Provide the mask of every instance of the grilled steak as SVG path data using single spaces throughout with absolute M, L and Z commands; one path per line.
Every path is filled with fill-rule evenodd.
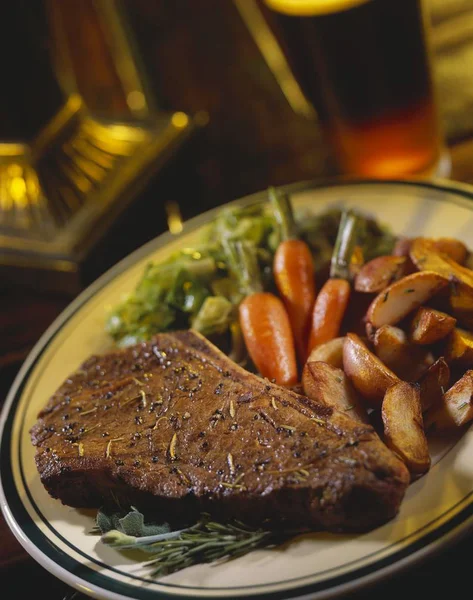
M 189 521 L 203 511 L 222 519 L 236 517 L 245 522 L 336 531 L 364 531 L 391 519 L 397 512 L 409 481 L 407 469 L 379 439 L 371 426 L 358 423 L 344 415 L 249 373 L 231 361 L 203 337 L 190 331 L 157 335 L 152 341 L 102 356 L 92 356 L 53 395 L 31 432 L 33 443 L 37 446 L 36 463 L 43 483 L 50 494 L 65 504 L 76 507 L 96 507 L 116 500 L 123 506 L 152 507 L 174 521 Z

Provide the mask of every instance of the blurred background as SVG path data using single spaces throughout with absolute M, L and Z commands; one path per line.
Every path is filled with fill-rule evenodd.
M 306 90 L 283 57 L 276 21 L 260 0 L 173 0 L 17 0 L 4 6 L 0 41 L 4 83 L 0 100 L 0 234 L 4 241 L 0 245 L 3 280 L 74 294 L 128 252 L 171 226 L 176 233 L 186 219 L 212 207 L 263 188 L 305 179 L 361 174 L 336 161 L 333 148 L 323 131 L 323 118 L 303 96 Z M 473 131 L 473 12 L 472 0 L 425 0 L 426 16 L 431 26 L 429 43 L 441 133 L 450 147 L 469 137 Z M 450 177 L 466 179 L 457 159 Z M 313 100 L 327 82 L 314 78 Z M 348 52 L 340 38 L 340 53 Z M 399 51 L 408 43 L 399 38 Z
M 256 0 L 18 0 L 2 4 L 0 51 L 3 84 L 0 101 L 0 395 L 3 399 L 21 362 L 50 322 L 88 284 L 131 251 L 164 231 L 179 233 L 187 219 L 230 200 L 273 186 L 303 180 L 355 174 L 340 163 L 324 132 L 323 114 L 306 101 L 305 90 L 285 56 L 280 28 L 263 3 Z M 429 34 L 428 43 L 440 131 L 451 160 L 450 179 L 473 182 L 473 0 L 425 0 Z M 2 523 L 1 535 L 10 542 L 0 545 L 0 564 L 12 566 L 25 557 Z M 315 80 L 313 95 L 317 96 L 324 82 Z M 402 37 L 398 41 L 400 50 L 406 42 Z

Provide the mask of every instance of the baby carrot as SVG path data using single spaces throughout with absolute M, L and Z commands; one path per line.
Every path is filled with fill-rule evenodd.
M 280 243 L 275 254 L 273 268 L 275 281 L 282 299 L 286 307 L 289 318 L 300 363 L 304 364 L 307 354 L 307 344 L 313 306 L 315 299 L 315 285 L 313 259 L 310 250 L 305 242 L 291 238 Z
M 314 265 L 310 248 L 304 241 L 297 239 L 297 232 L 290 201 L 287 195 L 270 187 L 268 191 L 270 200 L 273 206 L 275 216 L 280 226 L 281 241 L 276 251 L 273 264 L 273 275 L 280 295 L 285 305 L 289 318 L 300 363 L 304 364 L 307 357 L 307 346 L 312 310 L 315 299 L 315 288 Z
M 246 242 L 227 242 L 227 251 L 230 267 L 239 282 L 241 290 L 245 296 L 239 306 L 239 322 L 248 353 L 254 364 L 261 374 L 269 379 L 274 379 L 278 384 L 289 386 L 297 383 L 298 374 L 296 356 L 293 337 L 288 315 L 283 303 L 278 297 L 271 293 L 263 291 L 256 253 L 256 249 L 253 244 Z
M 240 323 L 247 348 L 250 356 L 258 370 L 265 377 L 275 380 L 278 384 L 288 386 L 296 384 L 298 373 L 292 332 L 288 316 L 282 301 L 272 293 L 259 292 L 247 296 L 241 303 L 239 309 Z
M 338 336 L 341 324 L 350 298 L 351 287 L 349 280 L 351 275 L 350 270 L 351 260 L 356 247 L 358 232 L 358 218 L 356 214 L 349 210 L 342 214 L 331 262 L 330 277 L 320 291 L 315 301 L 313 312 L 308 351 L 309 353 L 318 345 L 328 341 Z
M 351 288 L 349 282 L 343 279 L 334 278 L 328 279 L 320 291 L 316 299 L 312 315 L 312 322 L 310 334 L 308 351 L 309 353 L 317 346 L 338 336 L 340 328 L 349 300 Z

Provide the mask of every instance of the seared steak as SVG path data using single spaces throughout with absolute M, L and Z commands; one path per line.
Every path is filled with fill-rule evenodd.
M 36 463 L 43 483 L 50 494 L 65 504 L 76 507 L 98 507 L 113 501 L 125 506 L 153 507 L 172 520 L 189 521 L 203 511 L 222 519 L 235 517 L 249 523 L 265 523 L 269 526 L 302 527 L 335 531 L 363 531 L 383 523 L 396 515 L 409 481 L 407 469 L 380 440 L 371 426 L 356 422 L 345 415 L 249 373 L 231 361 L 203 337 L 190 331 L 157 335 L 152 341 L 102 356 L 92 356 L 53 395 L 30 434 L 37 448 Z

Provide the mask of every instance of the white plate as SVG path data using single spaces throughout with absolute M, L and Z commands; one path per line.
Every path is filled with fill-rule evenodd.
M 196 232 L 216 214 L 212 211 L 189 222 L 179 238 L 166 234 L 151 242 L 120 263 L 83 293 L 55 322 L 43 336 L 30 355 L 17 378 L 7 400 L 2 420 L 1 457 L 1 506 L 9 526 L 27 551 L 48 570 L 71 585 L 97 598 L 149 598 L 158 596 L 180 598 L 253 597 L 278 599 L 301 597 L 324 598 L 348 591 L 404 568 L 455 538 L 473 523 L 473 430 L 469 429 L 455 445 L 433 447 L 434 464 L 429 474 L 410 486 L 398 516 L 391 522 L 365 535 L 314 534 L 298 538 L 282 550 L 261 550 L 224 564 L 195 566 L 156 581 L 151 579 L 143 566 L 100 544 L 96 536 L 88 535 L 93 525 L 93 512 L 71 509 L 50 498 L 41 485 L 34 463 L 34 452 L 28 433 L 39 410 L 64 379 L 90 354 L 107 350 L 112 344 L 103 331 L 105 310 L 134 286 L 149 259 L 161 260 L 178 247 L 191 244 Z M 354 206 L 390 225 L 396 233 L 408 235 L 420 234 L 455 237 L 472 246 L 473 228 L 473 189 L 448 184 L 353 182 L 320 186 L 306 184 L 290 187 L 296 206 L 309 206 L 315 213 L 340 204 Z M 249 203 L 261 200 L 262 193 L 239 201 Z

